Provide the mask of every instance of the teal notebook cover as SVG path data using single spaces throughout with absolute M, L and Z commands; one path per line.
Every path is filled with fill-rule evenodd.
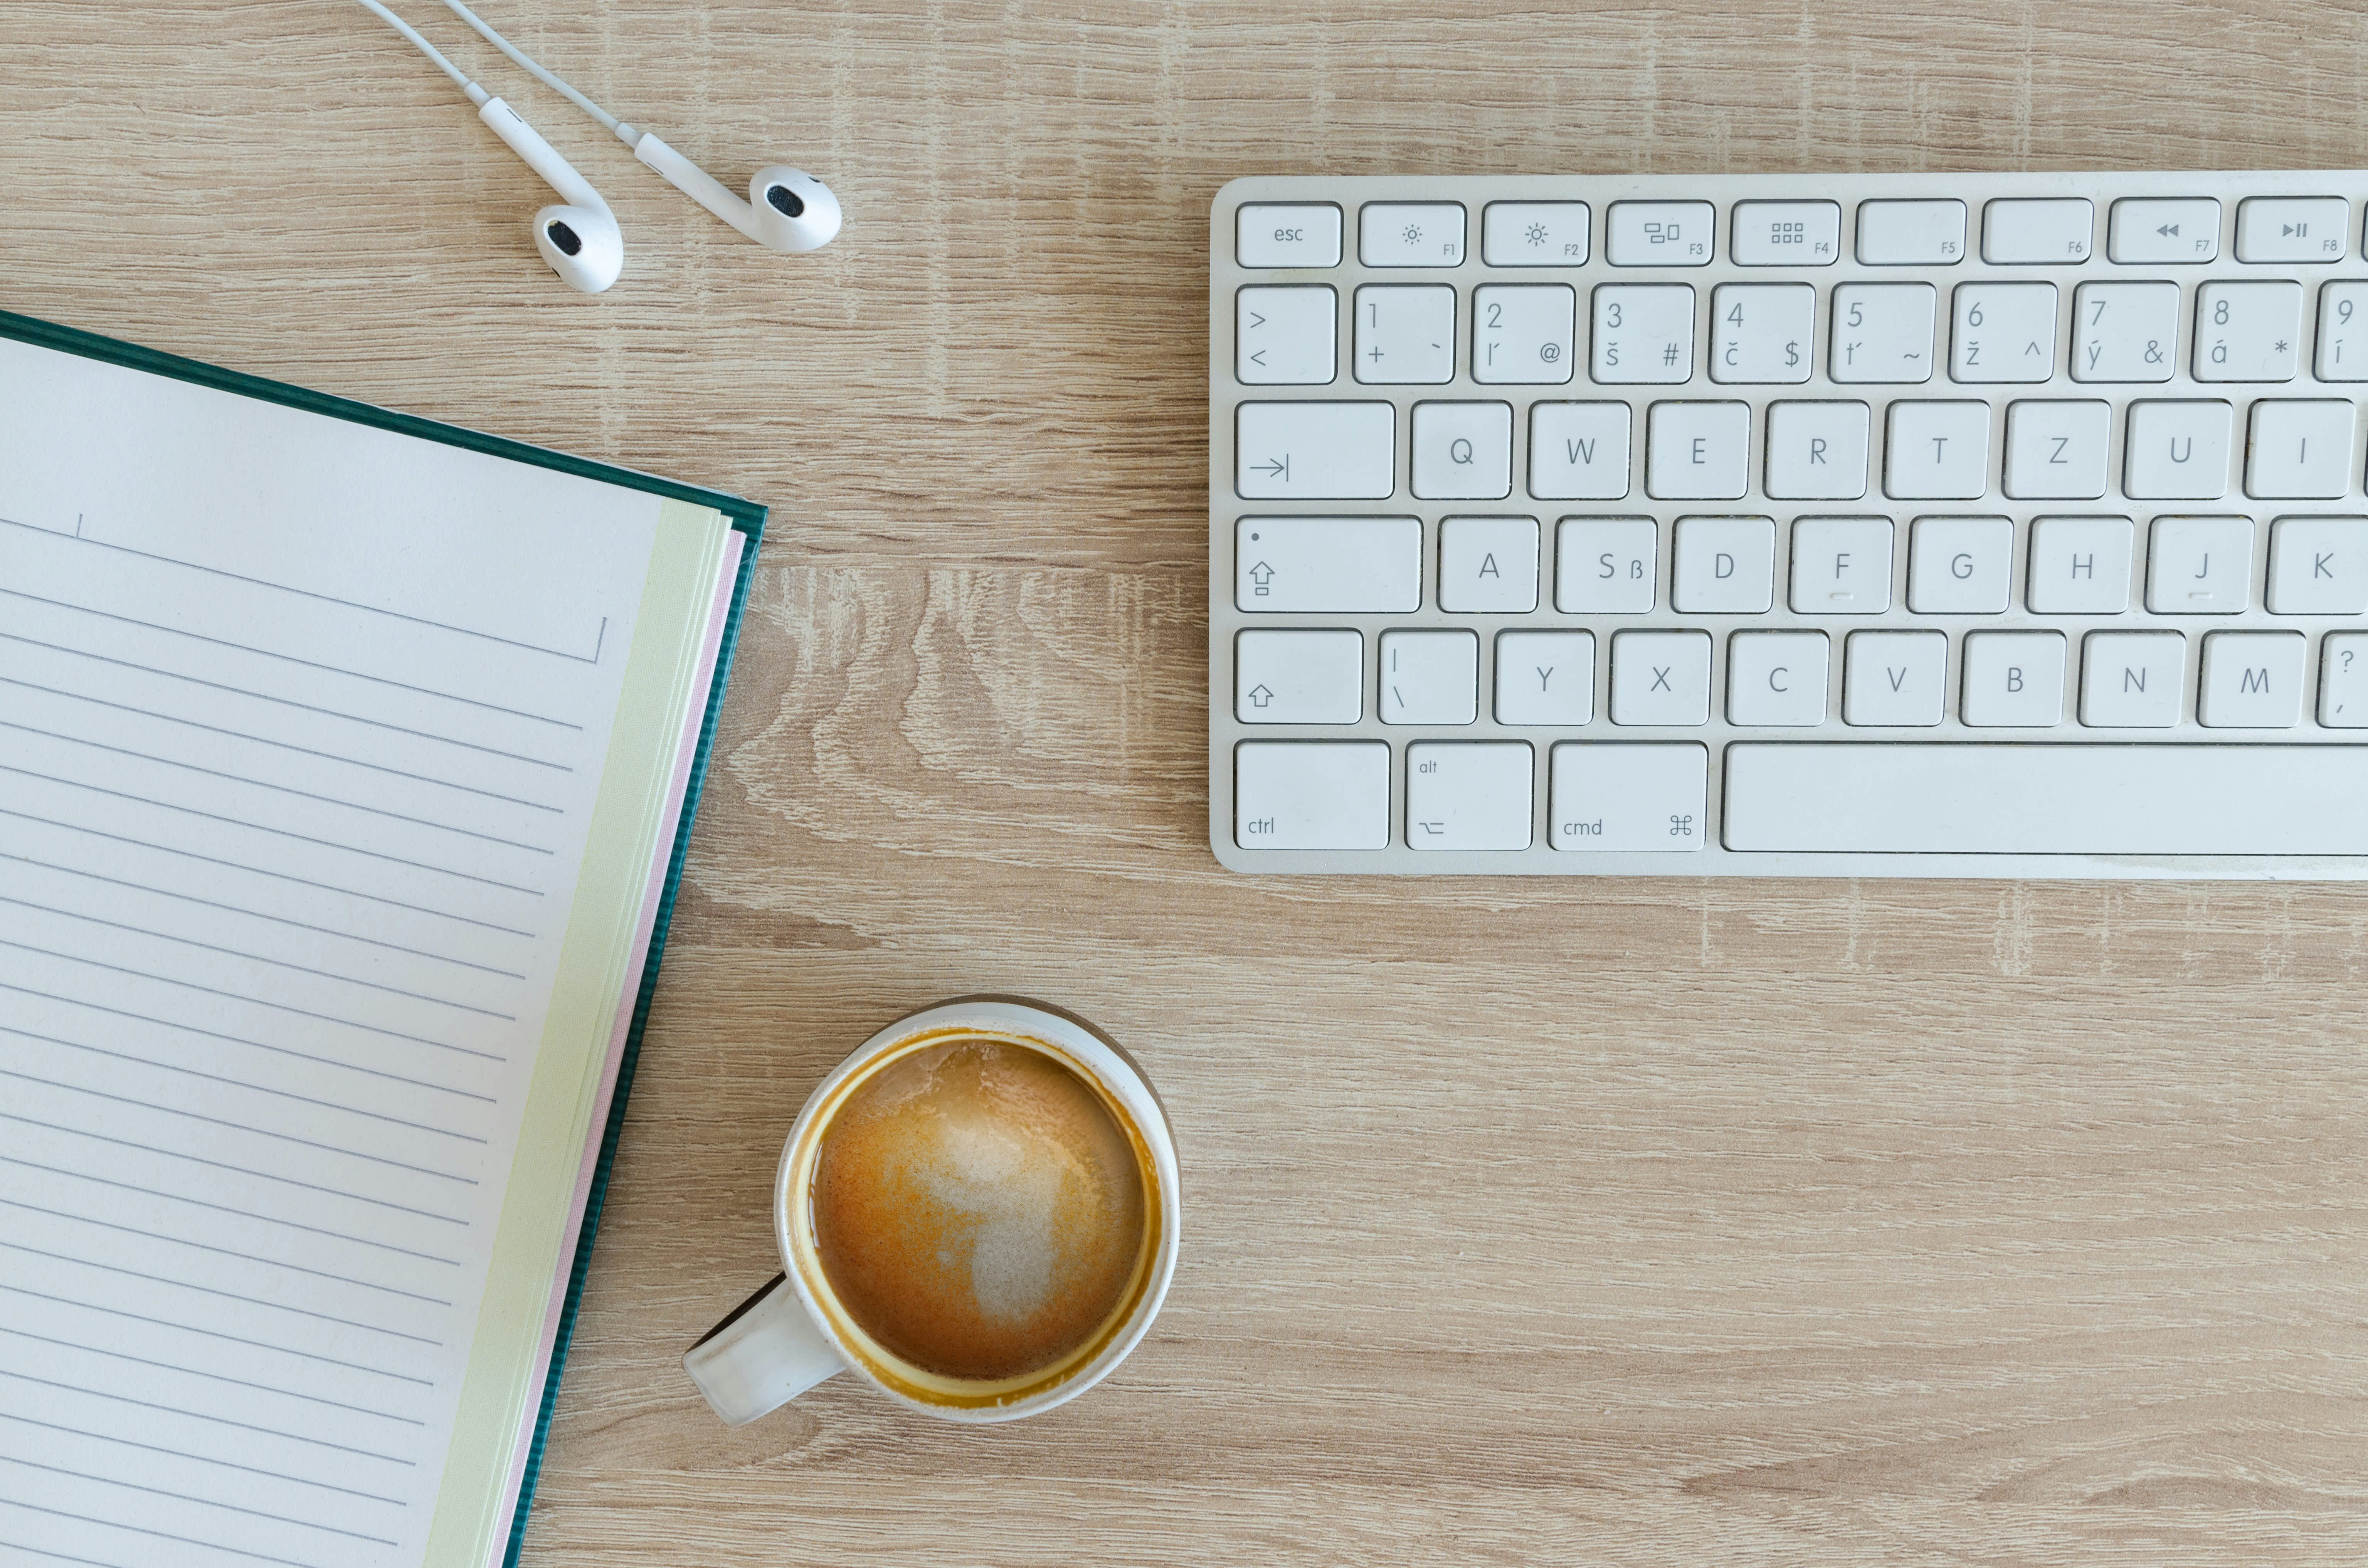
M 580 1305 L 647 1020 L 768 509 L 738 497 L 231 370 L 29 317 L 0 311 L 1 337 L 312 413 L 713 509 L 744 539 L 691 763 L 680 813 L 673 833 L 645 961 L 634 984 L 629 1027 L 598 1139 L 597 1160 L 564 1288 L 549 1367 L 535 1404 L 523 1479 L 507 1528 L 506 1566 L 517 1564 L 567 1353 Z

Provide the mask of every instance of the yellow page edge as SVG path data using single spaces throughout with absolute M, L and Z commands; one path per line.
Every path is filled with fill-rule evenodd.
M 521 1123 L 425 1554 L 428 1565 L 484 1562 L 510 1523 L 499 1514 L 519 1424 L 541 1395 L 534 1373 L 543 1325 L 569 1237 L 564 1237 L 622 989 L 637 977 L 626 975 L 653 857 L 661 853 L 662 821 L 730 522 L 721 511 L 664 497 L 636 627 Z

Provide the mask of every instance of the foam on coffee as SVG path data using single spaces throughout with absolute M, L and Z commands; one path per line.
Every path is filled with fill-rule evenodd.
M 1088 1340 L 1121 1306 L 1138 1269 L 1146 1227 L 1146 1186 L 1133 1139 L 1095 1088 L 1050 1055 L 1012 1042 L 972 1037 L 907 1053 L 862 1081 L 838 1108 L 823 1133 L 812 1189 L 813 1236 L 823 1272 L 848 1314 L 889 1353 L 937 1375 L 967 1380 L 1009 1379 L 1053 1366 Z

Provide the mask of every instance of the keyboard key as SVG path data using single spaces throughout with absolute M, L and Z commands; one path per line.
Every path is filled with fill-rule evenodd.
M 1619 499 L 1629 494 L 1631 412 L 1627 403 L 1539 403 L 1531 405 L 1529 491 L 1532 496 L 1550 499 Z
M 1477 673 L 1477 637 L 1472 631 L 1396 631 L 1383 633 L 1379 641 L 1379 716 L 1384 724 L 1469 725 L 1476 717 Z
M 1918 517 L 1911 528 L 1907 599 L 1910 611 L 1921 614 L 1999 614 L 2008 608 L 2013 540 L 2013 522 L 2002 517 Z
M 1937 292 L 1930 283 L 1839 285 L 1834 290 L 1827 376 L 1837 382 L 1922 383 L 1932 377 Z
M 2237 614 L 2248 608 L 2254 524 L 2247 517 L 2165 517 L 2154 520 L 2149 547 L 2147 608 L 2157 614 Z
M 1368 267 L 1455 267 L 1463 262 L 1465 236 L 1464 209 L 1456 203 L 1366 203 L 1360 211 L 1360 260 Z
M 2290 729 L 2301 722 L 2307 639 L 2298 632 L 2212 632 L 2203 639 L 2197 722 L 2210 728 Z
M 1440 608 L 1453 613 L 1527 613 L 1536 609 L 1540 541 L 1538 522 L 1533 517 L 1447 517 L 1440 523 L 1440 564 L 1438 591 Z
M 2099 728 L 2169 728 L 2178 725 L 2184 709 L 2185 640 L 2179 632 L 2092 632 L 2085 639 L 2079 718 L 2082 725 Z
M 1358 288 L 1354 298 L 1353 372 L 1357 381 L 1370 384 L 1433 384 L 1449 382 L 1454 374 L 1456 290 L 1448 285 L 1377 285 Z
M 1491 267 L 1583 265 L 1588 258 L 1589 209 L 1586 202 L 1493 202 L 1483 210 L 1484 262 Z
M 1687 381 L 1693 372 L 1694 291 L 1689 284 L 1666 285 L 1600 285 L 1592 291 L 1592 380 L 1609 384 L 1670 384 Z
M 2123 483 L 2126 494 L 2137 499 L 2217 499 L 2226 494 L 2229 483 L 2233 412 L 2229 403 L 2215 401 L 2147 401 L 2130 405 Z
M 1418 498 L 1498 499 L 1510 494 L 1512 413 L 1509 403 L 1430 402 L 1415 404 L 1412 415 L 1412 491 Z
M 1243 742 L 1235 748 L 1235 843 L 1247 849 L 1380 849 L 1390 841 L 1390 746 L 1384 742 Z
M 2076 291 L 2072 375 L 2081 381 L 2157 382 L 2169 380 L 2178 361 L 2180 289 L 2169 282 L 2083 283 Z
M 1473 379 L 1483 383 L 1565 384 L 1573 379 L 1576 292 L 1569 286 L 1558 285 L 1486 286 L 1474 290 Z
M 2112 426 L 2111 405 L 2101 401 L 2021 400 L 2009 404 L 2003 489 L 2011 498 L 2095 499 L 2105 494 Z
M 2086 199 L 1995 199 L 1985 204 L 1983 232 L 1983 258 L 1992 265 L 2075 265 L 2087 261 L 2091 255 L 2094 222 L 2093 204 Z
M 1594 637 L 1582 631 L 1506 631 L 1498 634 L 1496 646 L 1494 717 L 1499 725 L 1579 727 L 1591 722 L 1594 689 Z
M 1571 742 L 1554 746 L 1550 757 L 1549 842 L 1555 850 L 1588 852 L 1693 851 L 1702 848 L 1707 830 L 1707 750 L 1689 743 L 1644 744 Z
M 1829 266 L 1839 257 L 1839 205 L 1831 201 L 1744 201 L 1733 207 L 1730 259 L 1738 266 Z
M 1975 632 L 1964 638 L 1960 718 L 1968 727 L 2054 727 L 2063 722 L 2066 640 L 2056 631 Z
M 2321 290 L 2315 371 L 2319 380 L 2329 381 L 2368 381 L 2368 281 L 2328 282 Z
M 1661 402 L 1651 404 L 1647 416 L 1646 492 L 1655 498 L 1696 499 L 1734 499 L 1743 495 L 1748 483 L 1750 409 L 1747 403 Z
M 1245 402 L 1236 410 L 1236 492 L 1245 498 L 1380 499 L 1395 492 L 1395 409 L 1388 403 L 1296 402 Z
M 1415 610 L 1420 603 L 1422 523 L 1415 517 L 1251 517 L 1236 522 L 1235 557 L 1235 607 L 1246 611 L 1292 613 L 1404 613 Z
M 1571 518 L 1558 524 L 1556 551 L 1556 608 L 1564 614 L 1644 614 L 1652 610 L 1656 605 L 1658 526 L 1650 518 Z
M 1245 384 L 1324 384 L 1336 377 L 1337 293 L 1330 286 L 1243 288 L 1236 294 L 1236 381 Z
M 1894 525 L 1888 517 L 1802 517 L 1793 524 L 1789 605 L 1798 614 L 1880 614 L 1890 608 Z
M 2124 517 L 2051 517 L 2035 518 L 2032 528 L 2026 597 L 2029 609 L 2039 614 L 2118 615 L 2129 609 L 2135 526 Z
M 1689 517 L 1680 518 L 1675 525 L 1671 592 L 1672 608 L 1682 613 L 1760 614 L 1771 608 L 1775 532 L 1770 517 Z
M 1846 639 L 1843 719 L 1852 726 L 1930 727 L 1941 723 L 1944 700 L 1947 637 L 1939 631 L 1853 631 Z
M 1606 258 L 1614 267 L 1702 266 L 1711 261 L 1715 222 L 1711 202 L 1617 201 L 1611 205 L 1607 228 Z
M 1236 691 L 1235 718 L 1246 723 L 1294 724 L 1355 723 L 1362 715 L 1362 635 L 1354 629 L 1299 631 L 1244 631 L 1235 637 Z
M 1518 850 L 1529 847 L 1532 840 L 1533 753 L 1528 744 L 1517 743 L 1416 743 L 1407 747 L 1407 844 L 1416 850 Z
M 2056 287 L 2052 283 L 1985 283 L 1959 285 L 1954 291 L 1951 367 L 1952 379 L 1962 383 L 2046 381 L 2055 374 Z
M 1842 744 L 1752 743 L 1730 746 L 1726 755 L 1724 841 L 1728 849 L 1873 853 L 2086 855 L 2326 855 L 2368 851 L 2368 815 L 2357 804 L 2368 787 L 2368 748 L 2321 746 L 1910 744 Z
M 1900 402 L 1888 405 L 1884 488 L 1895 499 L 1972 499 L 1986 494 L 1987 486 L 1990 404 L 1981 402 Z
M 1610 720 L 1619 725 L 1697 726 L 1708 722 L 1713 639 L 1701 631 L 1621 631 L 1612 636 Z
M 2251 198 L 2239 202 L 2236 248 L 2238 261 L 2250 264 L 2332 262 L 2342 259 L 2348 251 L 2350 230 L 2348 202 L 2341 197 L 2302 197 L 2294 198 Z
M 2198 290 L 2193 376 L 2202 381 L 2287 381 L 2297 373 L 2302 285 L 2292 281 L 2207 282 Z
M 1730 383 L 1798 383 L 1810 379 L 1810 346 L 1814 334 L 1815 290 L 1808 284 L 1743 284 L 1721 286 L 1713 291 L 1711 373 L 1713 381 Z
M 2368 727 L 2368 633 L 2338 633 L 2324 638 L 2317 714 L 2318 723 L 2328 728 L 2351 729 Z
M 1771 498 L 1857 500 L 1866 494 L 1869 468 L 1870 411 L 1866 403 L 1854 402 L 1786 402 L 1769 404 L 1765 490 Z
M 2271 526 L 2267 608 L 2278 615 L 2360 615 L 2368 612 L 2368 517 L 2288 517 L 2277 519 Z
M 1863 265 L 1952 265 L 1964 258 L 1966 219 L 1965 203 L 1956 199 L 1879 199 L 1862 201 L 1859 206 L 1856 247 L 1857 259 Z
M 1341 214 L 1338 207 L 1326 204 L 1247 204 L 1237 210 L 1236 256 L 1238 264 L 1245 268 L 1328 267 L 1338 265 L 1341 253 Z
M 1740 632 L 1730 639 L 1727 694 L 1728 722 L 1739 726 L 1815 726 L 1825 722 L 1829 649 L 1827 635 L 1820 631 Z
M 2246 494 L 2256 498 L 2337 498 L 2356 493 L 2361 486 L 2355 464 L 2354 433 L 2357 421 L 2353 403 L 2345 400 L 2261 400 L 2252 405 L 2246 474 Z
M 2109 225 L 2109 256 L 2120 264 L 2190 264 L 2209 262 L 2217 258 L 2219 244 L 2220 204 L 2214 198 L 2150 199 L 2122 199 L 2112 205 Z

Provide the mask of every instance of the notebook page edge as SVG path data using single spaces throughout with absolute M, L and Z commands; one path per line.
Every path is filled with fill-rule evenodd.
M 478 1562 L 507 1540 L 509 1521 L 504 1510 L 519 1427 L 530 1428 L 542 1388 L 534 1372 L 555 1278 L 564 1289 L 578 1176 L 598 1116 L 617 1011 L 631 1006 L 639 972 L 629 962 L 654 862 L 662 881 L 671 842 L 661 823 L 681 748 L 651 746 L 652 733 L 677 733 L 677 714 L 702 715 L 691 699 L 713 617 L 713 577 L 732 530 L 716 510 L 669 498 L 662 501 L 658 531 L 561 958 L 502 1208 L 427 1542 L 426 1562 Z

